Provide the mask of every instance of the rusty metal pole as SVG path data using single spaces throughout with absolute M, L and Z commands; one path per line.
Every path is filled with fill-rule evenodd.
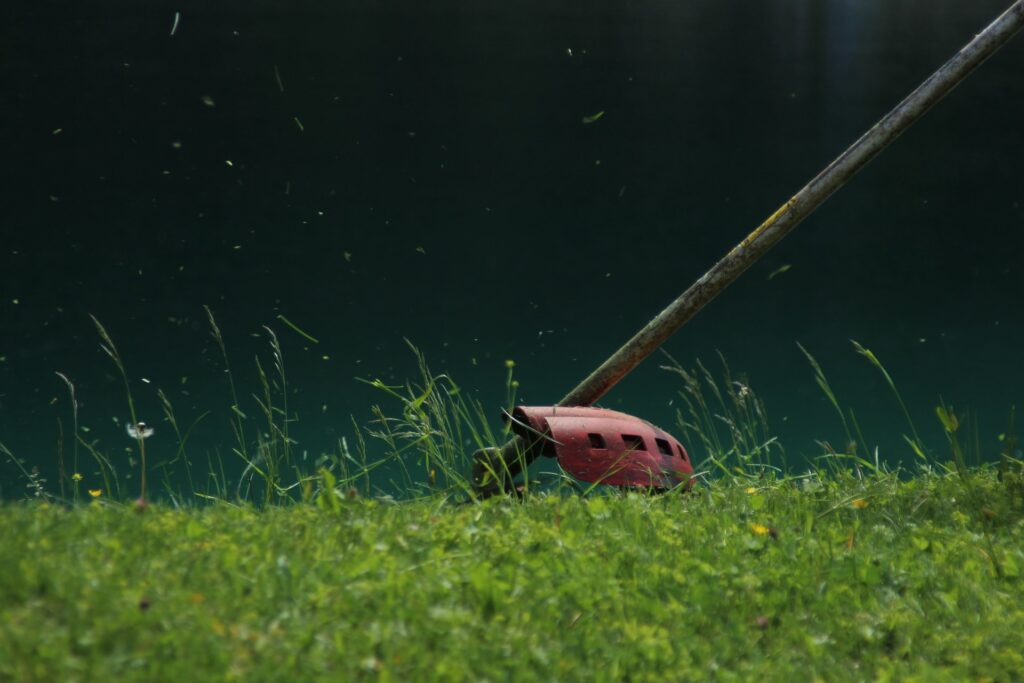
M 560 401 L 558 406 L 589 405 L 595 402 L 770 249 L 902 133 L 1020 30 L 1024 24 L 1024 0 L 1017 1 L 912 92 L 883 118 L 769 217 Z M 482 493 L 506 487 L 506 477 L 514 476 L 532 459 L 527 445 L 517 438 L 500 448 L 474 453 L 474 480 Z M 505 474 L 500 481 L 488 481 L 487 472 L 501 469 Z

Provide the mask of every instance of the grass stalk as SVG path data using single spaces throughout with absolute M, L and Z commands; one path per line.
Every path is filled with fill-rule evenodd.
M 236 443 L 235 452 L 247 463 L 251 461 L 248 451 L 248 441 L 246 436 L 245 421 L 248 417 L 241 409 L 226 347 L 222 333 L 209 306 L 205 305 L 203 307 L 206 313 L 212 336 L 220 352 L 224 365 L 224 371 L 227 378 L 231 399 L 230 411 L 231 415 L 230 422 Z
M 79 487 L 81 476 L 78 463 L 79 451 L 79 425 L 78 412 L 79 408 L 74 385 L 66 375 L 60 372 L 54 372 L 65 384 L 68 390 L 72 409 L 73 443 L 72 483 L 74 484 L 74 492 L 73 499 L 76 504 L 79 499 Z M 63 435 L 61 440 L 63 443 Z
M 917 432 L 916 428 L 904 401 L 896 387 L 895 383 L 889 373 L 874 353 L 856 341 L 851 340 L 855 350 L 880 372 L 896 399 L 911 431 L 911 437 L 904 435 L 904 439 L 911 447 L 917 457 L 925 462 L 929 462 L 928 452 Z
M 146 504 L 146 475 L 147 469 L 144 442 L 148 434 L 144 423 L 140 422 L 138 418 L 128 376 L 123 362 L 115 344 L 105 328 L 96 317 L 89 314 L 103 342 L 100 347 L 113 361 L 119 372 L 123 382 L 131 421 L 131 426 L 134 430 L 140 455 L 141 474 L 140 479 L 140 495 L 136 503 L 139 510 L 143 509 Z

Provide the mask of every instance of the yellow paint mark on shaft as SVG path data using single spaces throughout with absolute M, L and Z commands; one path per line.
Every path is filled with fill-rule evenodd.
M 738 248 L 740 250 L 746 249 L 766 231 L 777 223 L 782 217 L 786 213 L 792 208 L 796 201 L 795 197 L 789 200 L 779 208 L 741 242 Z

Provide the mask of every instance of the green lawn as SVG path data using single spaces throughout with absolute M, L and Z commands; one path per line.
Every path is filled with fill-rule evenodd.
M 923 474 L 902 482 L 895 476 L 800 478 L 756 486 L 711 485 L 689 495 L 533 496 L 521 503 L 502 499 L 460 506 L 434 499 L 397 503 L 341 498 L 338 506 L 288 505 L 256 510 L 221 503 L 187 510 L 151 505 L 141 514 L 130 506 L 96 502 L 72 509 L 42 502 L 0 506 L 0 681 L 398 680 L 649 681 L 684 680 L 1014 680 L 1024 671 L 1024 510 L 1019 482 L 987 470 L 973 471 L 969 487 L 958 477 Z

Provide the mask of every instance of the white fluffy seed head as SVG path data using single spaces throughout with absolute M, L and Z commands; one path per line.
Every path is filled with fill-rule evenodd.
M 146 439 L 154 434 L 154 429 L 150 427 L 144 422 L 141 421 L 135 424 L 127 424 L 126 427 L 127 434 L 134 439 Z

